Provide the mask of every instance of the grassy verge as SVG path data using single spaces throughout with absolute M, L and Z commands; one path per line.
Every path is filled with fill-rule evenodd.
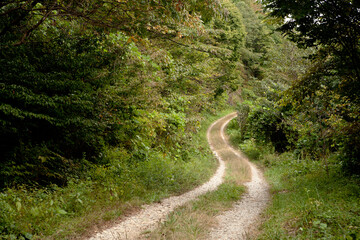
M 157 229 L 153 232 L 148 234 L 149 239 L 189 240 L 190 239 L 206 239 L 210 228 L 216 225 L 215 216 L 221 212 L 230 209 L 234 202 L 238 201 L 241 197 L 242 193 L 245 191 L 243 187 L 231 181 L 227 181 L 219 186 L 217 190 L 200 196 L 198 200 L 192 201 L 178 208 L 168 216 L 167 220 Z
M 25 188 L 9 189 L 0 193 L 0 232 L 10 232 L 14 234 L 0 235 L 0 239 L 67 239 L 81 235 L 85 236 L 93 230 L 105 227 L 113 220 L 137 210 L 141 204 L 157 201 L 172 194 L 179 194 L 192 188 L 206 181 L 213 173 L 216 168 L 217 164 L 208 147 L 206 139 L 206 130 L 217 116 L 208 115 L 204 117 L 200 131 L 193 136 L 186 152 L 179 152 L 179 154 L 186 154 L 186 156 L 168 155 L 162 154 L 158 151 L 148 152 L 146 161 L 140 162 L 130 162 L 125 151 L 118 149 L 109 150 L 108 155 L 112 160 L 110 165 L 87 169 L 90 173 L 88 178 L 74 179 L 63 189 L 55 186 L 45 189 L 31 189 Z M 231 110 L 221 113 L 225 114 Z
M 265 216 L 267 220 L 263 225 L 262 232 L 260 239 L 360 239 L 360 180 L 343 175 L 340 171 L 340 167 L 333 163 L 328 174 L 318 161 L 304 160 L 297 160 L 290 154 L 283 154 L 279 156 L 275 155 L 265 155 L 262 159 L 263 163 L 268 166 L 266 175 L 272 185 L 273 201 Z
M 306 159 L 298 159 L 291 153 L 273 154 L 270 147 L 257 146 L 253 140 L 248 140 L 243 143 L 239 143 L 239 138 L 235 128 L 231 131 L 232 142 L 237 144 L 247 155 L 264 167 L 266 176 L 271 186 L 272 202 L 264 215 L 264 222 L 256 239 L 360 239 L 360 178 L 345 176 L 341 171 L 341 163 L 331 160 L 336 158 L 334 157 L 328 158 L 329 166 L 328 173 L 324 166 L 323 162 Z
M 230 209 L 236 201 L 240 199 L 245 190 L 244 186 L 241 184 L 247 179 L 248 175 L 244 170 L 244 165 L 240 162 L 222 153 L 223 160 L 226 161 L 227 166 L 225 180 L 216 191 L 210 192 L 201 196 L 196 200 L 190 202 L 180 207 L 170 214 L 165 222 L 157 229 L 153 232 L 148 234 L 148 238 L 153 239 L 171 239 L 175 240 L 202 239 L 206 239 L 210 228 L 215 226 L 216 224 L 215 216 L 222 212 Z

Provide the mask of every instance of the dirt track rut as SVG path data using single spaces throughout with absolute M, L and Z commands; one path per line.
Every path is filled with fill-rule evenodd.
M 188 202 L 209 191 L 216 190 L 219 185 L 223 182 L 223 178 L 225 171 L 225 164 L 221 157 L 226 152 L 231 151 L 238 159 L 244 160 L 243 156 L 238 152 L 230 147 L 226 140 L 224 133 L 225 127 L 232 118 L 236 117 L 236 113 L 232 113 L 214 122 L 209 128 L 207 133 L 207 137 L 212 150 L 219 162 L 219 166 L 215 174 L 209 181 L 193 190 L 179 196 L 174 196 L 163 200 L 159 203 L 144 206 L 138 214 L 128 217 L 118 224 L 110 228 L 96 234 L 90 240 L 127 239 L 140 239 L 144 232 L 153 230 L 157 225 L 165 220 L 167 215 L 176 208 Z M 248 187 L 248 193 L 243 200 L 237 204 L 234 209 L 218 217 L 219 223 L 219 228 L 214 229 L 210 234 L 211 239 L 243 239 L 244 234 L 247 233 L 250 227 L 256 220 L 260 213 L 263 209 L 269 197 L 266 183 L 263 179 L 259 170 L 253 165 L 249 163 L 253 177 L 251 181 L 245 185 Z

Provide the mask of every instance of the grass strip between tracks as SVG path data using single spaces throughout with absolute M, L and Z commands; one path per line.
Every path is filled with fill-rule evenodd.
M 229 152 L 220 150 L 221 146 L 218 146 L 218 150 L 215 145 L 214 148 L 219 151 L 221 157 L 225 162 L 227 167 L 224 182 L 216 191 L 210 192 L 200 196 L 198 200 L 192 201 L 178 208 L 168 216 L 167 220 L 151 233 L 146 234 L 149 239 L 172 239 L 176 240 L 195 239 L 206 239 L 209 230 L 216 225 L 215 217 L 222 212 L 231 209 L 234 203 L 241 199 L 242 194 L 245 192 L 245 187 L 241 184 L 249 178 L 249 169 L 243 163 L 232 157 Z M 218 131 L 220 126 L 215 126 L 214 129 Z M 218 138 L 222 137 L 218 135 L 209 137 Z

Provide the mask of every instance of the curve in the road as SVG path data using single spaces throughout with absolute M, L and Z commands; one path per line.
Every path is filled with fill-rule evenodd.
M 250 166 L 251 176 L 251 181 L 244 184 L 247 188 L 247 193 L 242 198 L 232 209 L 221 214 L 217 218 L 219 224 L 211 232 L 208 239 L 215 240 L 237 240 L 246 239 L 251 236 L 259 223 L 259 219 L 260 215 L 265 208 L 270 199 L 269 186 L 263 176 L 261 171 L 243 155 L 228 144 L 224 150 L 223 148 L 222 154 L 226 154 L 227 156 L 232 155 L 233 161 L 242 161 L 246 163 Z
M 210 126 L 207 132 L 207 137 L 212 150 L 219 161 L 219 166 L 215 174 L 209 181 L 193 190 L 179 196 L 174 196 L 163 200 L 159 203 L 143 206 L 143 209 L 138 214 L 128 217 L 118 224 L 113 227 L 98 233 L 89 239 L 93 240 L 128 239 L 138 239 L 143 232 L 154 229 L 158 224 L 160 222 L 164 221 L 167 215 L 177 207 L 181 206 L 187 202 L 195 199 L 199 196 L 206 193 L 206 192 L 215 190 L 223 182 L 223 178 L 225 171 L 225 164 L 221 157 L 220 149 L 228 147 L 224 134 L 224 128 L 232 118 L 236 117 L 236 113 L 232 113 L 218 120 Z M 215 136 L 219 136 L 220 133 L 221 139 Z

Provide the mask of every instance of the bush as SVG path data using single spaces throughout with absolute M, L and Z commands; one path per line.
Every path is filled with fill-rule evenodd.
M 21 45 L 15 48 L 5 47 L 1 49 L 0 72 L 2 73 L 0 79 L 0 147 L 0 158 L 4 160 L 2 168 L 8 169 L 1 172 L 2 183 L 1 187 L 32 182 L 44 185 L 55 183 L 61 185 L 65 184 L 68 171 L 74 166 L 68 159 L 80 160 L 84 158 L 95 163 L 105 146 L 104 132 L 114 124 L 105 118 L 101 117 L 102 105 L 109 104 L 109 99 L 104 97 L 103 88 L 109 84 L 109 75 L 105 70 L 113 56 L 109 53 L 100 53 L 98 49 L 103 40 L 101 37 L 93 38 L 75 33 L 71 38 L 65 34 L 54 36 L 55 40 L 48 42 L 35 42 Z M 102 71 L 102 78 L 98 77 Z
M 254 160 L 259 160 L 263 153 L 261 148 L 257 145 L 254 139 L 247 139 L 249 140 L 245 140 L 242 144 L 239 145 L 241 150 L 251 159 Z
M 340 149 L 339 161 L 343 163 L 343 169 L 347 172 L 351 174 L 360 175 L 360 137 L 359 135 L 360 125 L 356 125 L 358 126 L 355 126 L 346 132 L 348 133 L 342 138 L 346 138 L 343 141 L 343 145 Z
M 293 146 L 293 139 L 296 138 L 296 133 L 286 121 L 285 117 L 288 113 L 289 109 L 285 107 L 281 107 L 274 103 L 264 100 L 266 101 L 261 102 L 253 109 L 251 111 L 247 120 L 248 124 L 248 134 L 253 138 L 255 138 L 258 143 L 264 144 L 271 143 L 274 147 L 276 152 L 282 153 Z

